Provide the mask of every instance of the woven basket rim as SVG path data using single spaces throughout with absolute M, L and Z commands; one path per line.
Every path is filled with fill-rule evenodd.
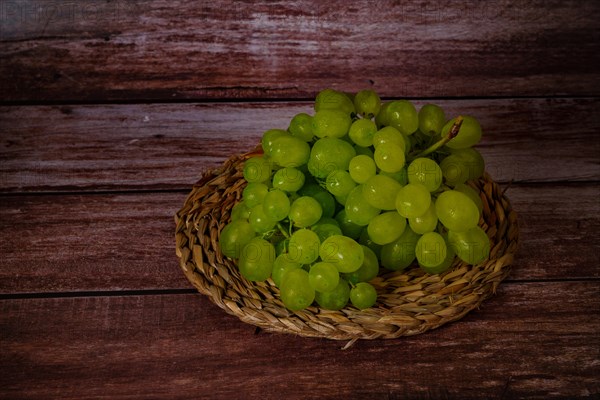
M 182 271 L 195 288 L 223 310 L 245 322 L 271 332 L 289 333 L 307 337 L 318 337 L 341 340 L 372 339 L 388 339 L 419 334 L 460 319 L 495 293 L 499 284 L 508 274 L 518 247 L 519 234 L 517 216 L 505 194 L 487 173 L 478 180 L 468 183 L 479 192 L 484 206 L 480 225 L 491 239 L 490 258 L 475 266 L 468 265 L 457 259 L 449 270 L 439 275 L 429 275 L 414 265 L 402 271 L 385 273 L 371 281 L 378 291 L 377 306 L 361 311 L 350 305 L 339 311 L 328 311 L 315 306 L 296 312 L 288 311 L 278 297 L 279 291 L 271 279 L 258 283 L 251 283 L 241 276 L 233 260 L 223 256 L 218 245 L 220 230 L 228 223 L 230 210 L 241 198 L 241 192 L 245 184 L 242 173 L 243 161 L 259 153 L 254 151 L 230 157 L 218 168 L 206 172 L 193 187 L 182 207 L 175 215 L 176 231 L 176 251 Z

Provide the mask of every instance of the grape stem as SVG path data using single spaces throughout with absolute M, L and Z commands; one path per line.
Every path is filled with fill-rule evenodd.
M 277 226 L 280 232 L 288 239 L 290 238 L 290 235 L 282 225 L 281 223 L 277 223 Z
M 409 162 L 417 158 L 424 157 L 434 152 L 454 138 L 458 135 L 461 126 L 463 121 L 463 116 L 458 116 L 455 121 L 451 128 L 446 136 L 442 138 L 421 152 L 416 154 L 409 157 Z

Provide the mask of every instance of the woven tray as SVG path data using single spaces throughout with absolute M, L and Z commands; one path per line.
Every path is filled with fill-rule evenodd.
M 500 188 L 487 174 L 478 181 L 469 183 L 480 192 L 484 207 L 480 224 L 492 241 L 489 260 L 475 266 L 468 265 L 457 259 L 449 270 L 439 275 L 430 275 L 415 267 L 379 276 L 372 281 L 378 293 L 378 301 L 375 307 L 361 311 L 349 305 L 340 311 L 329 311 L 313 306 L 298 312 L 289 312 L 279 298 L 279 290 L 271 280 L 253 284 L 240 275 L 234 261 L 222 255 L 218 246 L 220 230 L 228 223 L 232 207 L 240 200 L 245 183 L 242 173 L 244 159 L 257 155 L 257 151 L 229 158 L 221 168 L 206 173 L 193 188 L 182 208 L 176 215 L 176 250 L 182 270 L 197 290 L 227 312 L 250 324 L 272 332 L 283 332 L 309 337 L 320 337 L 343 340 L 390 338 L 419 334 L 461 318 L 492 295 L 501 281 L 508 275 L 518 243 L 517 217 Z

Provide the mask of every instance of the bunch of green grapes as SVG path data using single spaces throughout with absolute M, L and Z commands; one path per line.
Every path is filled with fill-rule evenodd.
M 489 257 L 490 243 L 486 233 L 478 226 L 482 209 L 481 197 L 466 182 L 480 177 L 484 171 L 484 159 L 472 146 L 480 141 L 482 133 L 479 123 L 472 116 L 461 116 L 448 120 L 440 107 L 429 103 L 417 111 L 413 104 L 405 100 L 383 103 L 373 90 L 363 90 L 353 96 L 327 88 L 316 96 L 313 116 L 302 112 L 292 118 L 287 130 L 273 129 L 264 132 L 261 142 L 263 155 L 250 158 L 244 164 L 243 174 L 247 183 L 240 202 L 232 209 L 231 220 L 221 231 L 219 244 L 223 254 L 236 260 L 241 274 L 250 281 L 264 281 L 270 278 L 279 288 L 282 301 L 289 310 L 298 311 L 316 303 L 324 309 L 338 310 L 350 303 L 361 310 L 376 305 L 377 292 L 369 282 L 379 274 L 380 269 L 398 271 L 405 269 L 415 262 L 427 273 L 438 274 L 446 271 L 457 257 L 469 264 L 478 264 Z

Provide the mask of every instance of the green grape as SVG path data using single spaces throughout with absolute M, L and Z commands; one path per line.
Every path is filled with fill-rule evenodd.
M 308 227 L 319 221 L 322 216 L 322 209 L 319 203 L 313 198 L 309 196 L 301 196 L 291 204 L 289 215 L 290 221 L 296 226 L 301 228 Z
M 311 227 L 311 230 L 316 233 L 320 241 L 322 242 L 329 237 L 335 235 L 342 235 L 343 233 L 338 223 L 335 219 L 328 217 L 322 217 L 316 224 Z
M 381 171 L 378 173 L 381 175 L 390 177 L 399 183 L 403 186 L 407 184 L 408 182 L 408 177 L 407 168 L 405 167 L 399 171 L 392 173 Z
M 364 260 L 360 268 L 354 272 L 348 273 L 343 273 L 341 277 L 353 284 L 356 284 L 360 282 L 367 282 L 374 278 L 378 275 L 379 271 L 379 261 L 374 251 L 367 246 L 363 245 L 362 246 L 364 253 Z
M 466 194 L 453 190 L 447 190 L 439 195 L 435 203 L 436 213 L 440 221 L 448 230 L 457 231 L 466 231 L 476 226 L 479 221 L 479 211 L 476 205 Z
M 359 146 L 366 147 L 370 147 L 373 143 L 373 138 L 376 132 L 377 132 L 377 128 L 374 122 L 368 119 L 359 119 L 352 123 L 349 130 L 349 136 L 353 143 Z
M 289 133 L 284 130 L 278 129 L 271 129 L 264 132 L 261 141 L 261 147 L 262 145 L 264 155 L 268 157 L 271 153 L 273 145 L 274 140 L 280 137 L 285 136 L 289 136 Z
M 266 216 L 271 219 L 276 221 L 280 221 L 288 216 L 290 208 L 290 201 L 287 195 L 281 190 L 276 189 L 267 193 L 267 194 L 263 200 L 263 205 L 262 203 L 263 210 Z
M 419 130 L 424 134 L 429 136 L 440 135 L 441 131 L 444 126 L 446 121 L 445 116 L 443 109 L 438 106 L 434 104 L 425 104 L 420 110 L 418 114 L 419 120 Z
M 372 240 L 369 236 L 368 231 L 368 225 L 365 227 L 361 227 L 363 228 L 360 235 L 358 239 L 358 241 L 360 244 L 369 248 L 375 253 L 377 258 L 380 259 L 382 245 L 377 244 L 374 242 Z
M 272 183 L 274 188 L 279 189 L 286 192 L 295 192 L 299 190 L 304 185 L 305 181 L 305 176 L 299 169 L 292 167 L 286 167 L 282 168 L 274 173 Z
M 399 271 L 404 269 L 410 265 L 414 261 L 416 256 L 415 249 L 418 240 L 420 236 L 407 227 L 399 238 L 393 242 L 383 246 L 381 250 L 381 265 L 386 268 L 392 270 Z
M 474 117 L 468 116 L 463 116 L 463 121 L 457 136 L 449 141 L 446 146 L 452 149 L 463 149 L 471 147 L 478 143 L 481 139 L 482 135 L 481 127 L 478 121 Z M 456 117 L 445 124 L 440 135 L 446 136 L 455 122 L 456 122 Z
M 309 159 L 311 149 L 308 143 L 298 138 L 288 134 L 288 135 L 275 138 L 272 142 L 270 154 L 270 158 L 273 162 L 282 167 L 297 167 L 307 163 Z
M 289 270 L 284 276 L 281 282 L 280 289 L 280 295 L 283 303 L 290 311 L 298 311 L 308 307 L 312 304 L 315 298 L 315 291 L 310 285 L 308 272 L 301 268 Z
M 312 197 L 321 205 L 322 211 L 322 218 L 326 217 L 329 218 L 334 216 L 336 209 L 336 202 L 333 196 L 326 190 L 319 185 L 315 183 L 309 183 L 311 184 L 306 184 L 297 192 L 302 196 L 308 196 Z
M 278 221 L 268 216 L 265 212 L 262 204 L 258 204 L 250 210 L 249 220 L 248 220 L 255 232 L 260 233 L 266 233 L 273 230 L 277 222 Z
M 355 108 L 353 102 L 345 93 L 341 92 L 331 89 L 326 89 L 318 93 L 315 100 L 314 108 L 317 112 L 321 110 L 328 109 L 336 109 L 340 110 L 349 115 L 355 112 Z
M 287 253 L 282 253 L 277 256 L 274 262 L 271 277 L 274 283 L 279 287 L 280 287 L 282 279 L 289 270 L 301 268 L 301 264 L 294 261 L 290 260 Z
M 420 265 L 430 268 L 438 266 L 445 260 L 447 252 L 447 247 L 444 238 L 439 234 L 435 232 L 429 232 L 422 235 L 417 242 L 415 250 L 416 257 Z
M 241 251 L 246 244 L 255 236 L 254 230 L 246 220 L 235 220 L 237 221 L 232 221 L 223 228 L 220 234 L 219 241 L 219 246 L 223 254 L 228 257 L 236 259 L 240 257 Z
M 312 122 L 312 128 L 314 135 L 320 138 L 328 137 L 337 138 L 343 138 L 348 132 L 352 122 L 349 114 L 344 113 L 343 111 L 332 109 L 318 110 L 314 116 Z
M 249 216 L 250 212 L 250 211 L 247 207 L 245 201 L 241 201 L 241 202 L 235 204 L 232 209 L 231 212 L 231 221 L 242 220 L 247 220 Z
M 314 290 L 318 292 L 328 292 L 334 290 L 337 286 L 339 282 L 340 276 L 339 272 L 333 264 L 325 262 L 318 262 L 310 267 L 309 274 L 309 283 Z
M 469 179 L 469 173 L 468 166 L 457 156 L 450 154 L 441 161 L 440 166 L 446 185 L 453 186 L 464 183 Z
M 395 210 L 396 206 L 395 206 L 397 194 L 402 187 L 399 183 L 389 176 L 378 174 L 369 178 L 362 186 L 362 194 L 366 201 L 373 207 L 383 210 Z
M 406 219 L 400 215 L 395 211 L 389 211 L 391 212 L 386 212 L 373 217 L 369 223 L 367 228 L 369 236 L 373 242 L 380 245 L 384 245 L 392 242 L 398 239 L 405 230 L 407 223 Z
M 413 104 L 406 100 L 400 100 L 398 101 L 394 101 L 390 103 L 386 110 L 389 125 L 397 129 L 404 135 L 411 135 L 419 128 L 419 120 L 417 111 Z
M 364 147 L 356 145 L 352 146 L 354 147 L 356 154 L 357 155 L 365 155 L 372 159 L 374 155 L 374 154 L 370 147 Z
M 423 185 L 431 192 L 436 191 L 440 186 L 442 182 L 442 171 L 438 164 L 432 159 L 420 157 L 412 161 L 408 167 L 408 179 L 409 183 L 419 183 Z
M 377 293 L 375 289 L 371 284 L 364 282 L 360 282 L 353 287 L 350 291 L 350 299 L 352 304 L 357 308 L 362 310 L 374 306 L 376 302 L 377 298 Z
M 468 196 L 476 205 L 480 213 L 480 215 L 483 209 L 483 202 L 477 191 L 471 187 L 465 184 L 457 184 L 454 188 L 454 190 L 462 193 Z
M 376 166 L 374 160 L 370 157 L 366 155 L 357 155 L 350 160 L 349 167 L 349 172 L 352 179 L 357 183 L 364 183 L 370 178 L 376 174 Z
M 244 189 L 242 193 L 242 198 L 245 204 L 248 209 L 252 209 L 253 207 L 262 203 L 264 198 L 269 190 L 266 184 L 262 183 L 249 183 Z
M 389 106 L 390 103 L 384 103 L 382 102 L 379 113 L 375 116 L 375 122 L 378 128 L 381 128 L 389 125 L 389 116 L 387 110 Z
M 362 226 L 366 226 L 373 217 L 380 213 L 380 209 L 374 207 L 369 204 L 363 195 L 363 185 L 358 185 L 349 193 L 345 203 L 346 216 L 347 216 L 349 220 L 358 225 Z
M 382 143 L 375 149 L 374 156 L 374 160 L 377 166 L 383 171 L 391 173 L 400 171 L 405 166 L 405 156 L 404 149 L 393 143 Z
M 336 267 L 339 272 L 346 273 L 353 272 L 359 269 L 364 260 L 364 251 L 361 245 L 354 240 L 348 237 L 340 235 L 335 235 L 326 239 L 321 245 L 319 251 L 319 255 L 322 261 L 332 263 Z
M 271 174 L 271 165 L 267 160 L 262 157 L 252 157 L 245 161 L 243 171 L 243 175 L 247 182 L 255 182 L 259 183 L 269 181 Z
M 376 150 L 381 144 L 392 143 L 397 145 L 402 148 L 403 152 L 404 152 L 407 142 L 404 135 L 403 135 L 395 128 L 389 126 L 380 129 L 374 134 L 373 139 L 373 146 Z
M 340 310 L 346 306 L 349 300 L 350 296 L 350 287 L 347 281 L 341 278 L 340 277 L 338 284 L 334 290 L 325 293 L 321 292 L 316 292 L 315 299 L 319 306 L 325 309 L 335 311 Z
M 450 268 L 454 261 L 456 256 L 454 251 L 450 245 L 446 244 L 446 256 L 442 263 L 438 265 L 433 267 L 429 267 L 419 264 L 420 268 L 426 272 L 430 274 L 440 274 L 444 272 Z
M 293 117 L 287 130 L 292 134 L 290 135 L 297 137 L 306 142 L 312 141 L 314 135 L 313 131 L 312 124 L 313 117 L 305 113 L 299 113 Z
M 263 281 L 269 278 L 271 274 L 276 255 L 274 246 L 269 242 L 261 238 L 255 237 L 248 242 L 242 249 L 238 263 L 238 266 L 241 274 L 247 279 L 251 281 Z
M 484 261 L 489 257 L 490 251 L 490 241 L 485 231 L 478 226 L 477 226 L 466 231 L 458 232 L 450 230 L 448 233 L 448 242 L 460 259 L 469 264 L 475 265 Z
M 292 261 L 302 264 L 309 264 L 315 261 L 319 257 L 320 241 L 318 235 L 314 232 L 308 229 L 299 229 L 291 235 L 288 245 L 288 258 Z
M 349 218 L 347 214 L 345 209 L 342 209 L 335 217 L 335 218 L 339 225 L 344 235 L 353 239 L 357 239 L 360 237 L 363 227 L 352 222 Z
M 485 164 L 484 160 L 482 156 L 476 149 L 472 148 L 467 148 L 465 149 L 461 149 L 451 150 L 451 153 L 449 157 L 455 157 L 466 167 L 468 179 L 469 180 L 477 179 L 483 175 L 485 168 Z
M 434 231 L 437 227 L 438 222 L 438 218 L 435 209 L 435 204 L 432 200 L 429 207 L 425 213 L 417 217 L 409 218 L 408 221 L 409 225 L 414 232 L 418 234 L 423 234 Z
M 372 90 L 367 89 L 359 91 L 355 96 L 354 99 L 354 104 L 357 114 L 358 114 L 366 118 L 372 118 L 377 116 L 380 110 L 381 106 L 381 100 L 377 93 Z
M 431 203 L 431 196 L 429 190 L 423 185 L 416 183 L 409 183 L 398 191 L 395 204 L 399 214 L 406 218 L 414 218 L 423 215 L 429 207 Z
M 347 196 L 350 192 L 356 185 L 356 184 L 348 172 L 344 170 L 333 170 L 327 177 L 325 183 L 326 187 L 329 192 L 335 196 Z
M 343 170 L 347 170 L 351 159 L 357 154 L 353 146 L 343 140 L 334 138 L 322 138 L 315 142 L 310 153 L 310 157 L 308 163 L 308 168 L 310 172 L 314 177 L 324 179 L 331 172 L 338 169 Z

